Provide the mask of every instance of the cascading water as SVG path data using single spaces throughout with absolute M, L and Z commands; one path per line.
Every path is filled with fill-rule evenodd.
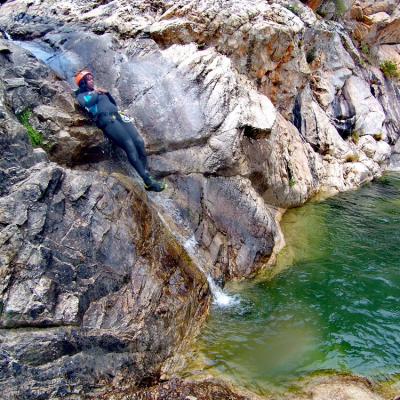
M 12 40 L 12 39 L 8 32 L 4 31 L 5 30 L 0 30 L 0 31 L 4 36 L 6 40 Z
M 47 65 L 58 75 L 70 83 L 73 83 L 73 77 L 78 69 L 79 63 L 75 58 L 73 53 L 70 54 L 68 50 L 60 50 L 56 51 L 44 42 L 30 41 L 13 40 L 11 36 L 5 31 L 1 31 L 6 39 L 13 42 L 16 45 L 30 52 L 39 60 L 43 62 Z
M 215 282 L 212 277 L 208 274 L 200 263 L 197 264 L 200 270 L 206 277 L 209 284 L 210 289 L 213 296 L 213 304 L 219 307 L 228 307 L 236 305 L 241 301 L 237 295 L 229 295 L 222 290 Z M 196 257 L 197 247 L 198 249 L 198 243 L 193 234 L 184 244 L 184 246 L 189 255 Z

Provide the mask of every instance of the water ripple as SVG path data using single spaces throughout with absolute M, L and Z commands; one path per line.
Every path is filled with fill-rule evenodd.
M 262 393 L 266 387 L 284 387 L 304 374 L 324 370 L 351 372 L 377 379 L 400 373 L 400 309 L 399 305 L 400 271 L 398 257 L 400 245 L 400 175 L 390 175 L 377 183 L 369 185 L 356 192 L 342 194 L 322 203 L 313 203 L 287 213 L 283 221 L 287 247 L 278 258 L 278 274 L 271 280 L 247 282 L 241 288 L 238 284 L 232 294 L 240 297 L 240 303 L 230 308 L 214 308 L 210 320 L 197 345 L 207 362 L 205 368 L 229 375 L 246 386 Z

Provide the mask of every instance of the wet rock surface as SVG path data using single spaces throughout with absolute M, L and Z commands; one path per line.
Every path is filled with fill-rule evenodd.
M 111 2 L 85 1 L 54 2 L 14 0 L 0 6 L 0 87 L 0 308 L 0 386 L 13 398 L 80 398 L 85 395 L 100 396 L 115 389 L 156 384 L 164 362 L 178 350 L 184 351 L 186 340 L 194 335 L 206 315 L 210 298 L 205 273 L 221 281 L 252 276 L 272 263 L 283 242 L 278 221 L 284 208 L 299 206 L 320 191 L 334 192 L 352 189 L 380 175 L 389 166 L 399 168 L 400 99 L 398 81 L 387 79 L 377 66 L 363 65 L 363 54 L 340 23 L 322 20 L 301 2 L 273 1 L 115 1 Z M 124 153 L 106 140 L 100 130 L 79 110 L 73 95 L 73 74 L 82 67 L 93 69 L 98 86 L 108 89 L 145 138 L 151 172 L 167 179 L 169 188 L 161 194 L 147 194 Z M 384 57 L 398 51 L 397 27 L 399 5 L 392 2 L 363 2 L 346 14 L 346 27 Z M 167 398 L 173 396 L 208 398 L 248 398 L 211 384 L 197 385 L 177 382 L 167 388 L 162 386 L 131 398 Z M 18 117 L 28 110 L 30 124 L 43 135 L 43 148 L 33 149 Z

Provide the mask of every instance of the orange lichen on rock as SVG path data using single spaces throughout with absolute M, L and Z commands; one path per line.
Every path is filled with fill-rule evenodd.
M 311 8 L 311 9 L 315 11 L 322 3 L 322 0 L 310 0 L 306 2 L 307 6 Z

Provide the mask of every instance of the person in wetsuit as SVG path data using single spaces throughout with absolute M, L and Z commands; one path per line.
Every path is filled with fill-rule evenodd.
M 75 93 L 80 106 L 84 108 L 90 115 L 97 125 L 110 140 L 125 151 L 129 161 L 144 181 L 145 189 L 158 192 L 164 190 L 165 184 L 154 179 L 147 170 L 147 157 L 143 140 L 134 126 L 128 119 L 122 118 L 119 112 L 115 101 L 109 92 L 102 89 L 95 89 L 93 74 L 87 70 L 81 70 L 75 77 L 75 81 L 79 88 Z

